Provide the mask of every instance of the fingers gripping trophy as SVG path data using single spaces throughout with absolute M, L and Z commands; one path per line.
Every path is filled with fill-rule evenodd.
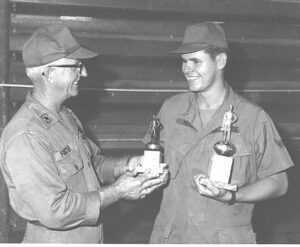
M 149 131 L 151 138 L 150 142 L 146 144 L 144 151 L 144 155 L 143 162 L 139 164 L 138 171 L 139 172 L 143 172 L 147 169 L 152 169 L 150 170 L 154 173 L 163 173 L 163 169 L 160 164 L 163 162 L 163 149 L 161 145 L 160 144 L 160 132 L 163 127 L 156 115 L 153 115 L 153 119 L 151 120 L 150 125 Z
M 214 182 L 216 187 L 234 191 L 238 190 L 236 185 L 229 184 L 230 178 L 233 163 L 233 159 L 231 156 L 235 155 L 236 149 L 231 140 L 232 125 L 238 120 L 237 115 L 233 111 L 233 107 L 234 106 L 230 105 L 230 109 L 224 115 L 220 131 L 224 132 L 223 133 L 223 140 L 215 143 L 214 147 L 215 153 L 212 158 L 210 173 L 210 179 Z

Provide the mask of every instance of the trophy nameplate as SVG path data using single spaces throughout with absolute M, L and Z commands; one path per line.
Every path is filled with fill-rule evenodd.
M 230 180 L 232 169 L 233 163 L 233 159 L 231 156 L 235 155 L 236 149 L 230 139 L 231 137 L 231 132 L 232 124 L 237 121 L 237 116 L 233 111 L 233 107 L 234 106 L 230 105 L 230 110 L 224 114 L 223 121 L 220 129 L 223 133 L 223 140 L 215 143 L 214 148 L 215 152 L 212 158 L 210 172 L 209 177 L 214 183 L 216 187 L 228 190 L 237 191 L 237 185 L 230 184 Z
M 151 169 L 151 172 L 156 173 L 163 173 L 163 169 L 160 165 L 163 161 L 163 149 L 161 145 L 160 144 L 160 131 L 162 128 L 162 126 L 158 118 L 154 115 L 153 114 L 153 119 L 150 124 L 150 128 L 149 130 L 151 138 L 150 142 L 146 144 L 144 151 L 144 156 L 143 161 L 140 165 L 137 170 L 139 172 L 143 172 L 148 169 Z

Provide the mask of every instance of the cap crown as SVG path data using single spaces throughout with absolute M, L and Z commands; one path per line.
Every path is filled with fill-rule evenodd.
M 22 54 L 24 63 L 26 67 L 33 67 L 43 65 L 65 57 L 83 59 L 92 57 L 98 55 L 98 54 L 87 49 L 82 47 L 77 40 L 66 26 L 62 25 L 51 25 L 42 27 L 35 32 L 25 43 L 22 49 Z M 73 53 L 74 57 L 71 57 Z
M 185 31 L 182 45 L 171 53 L 185 53 L 194 52 L 205 49 L 209 46 L 213 46 L 226 49 L 228 46 L 227 41 L 224 30 L 217 24 L 212 22 L 202 22 L 204 23 L 199 23 L 188 26 Z

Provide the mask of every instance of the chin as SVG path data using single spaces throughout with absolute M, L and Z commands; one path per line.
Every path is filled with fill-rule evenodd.
M 190 91 L 194 92 L 198 92 L 201 91 L 200 88 L 193 87 L 189 87 Z
M 189 87 L 190 91 L 197 92 L 202 89 L 201 88 L 200 86 L 199 88 L 199 83 L 197 83 L 191 82 L 190 84 L 189 82 Z
M 74 97 L 78 95 L 79 93 L 79 91 L 74 91 L 70 93 L 70 97 Z

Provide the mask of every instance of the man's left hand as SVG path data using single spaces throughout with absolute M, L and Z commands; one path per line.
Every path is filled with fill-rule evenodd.
M 203 174 L 199 174 L 194 177 L 194 180 L 197 186 L 198 191 L 201 195 L 206 196 L 211 198 L 222 202 L 226 202 L 230 200 L 231 192 L 230 194 L 227 190 L 218 188 L 214 185 L 213 181 L 204 175 Z
M 143 156 L 131 156 L 126 165 L 127 167 L 127 171 L 125 172 L 128 172 L 132 174 L 134 176 L 136 176 L 138 173 L 138 169 L 139 163 L 140 165 L 143 161 Z

